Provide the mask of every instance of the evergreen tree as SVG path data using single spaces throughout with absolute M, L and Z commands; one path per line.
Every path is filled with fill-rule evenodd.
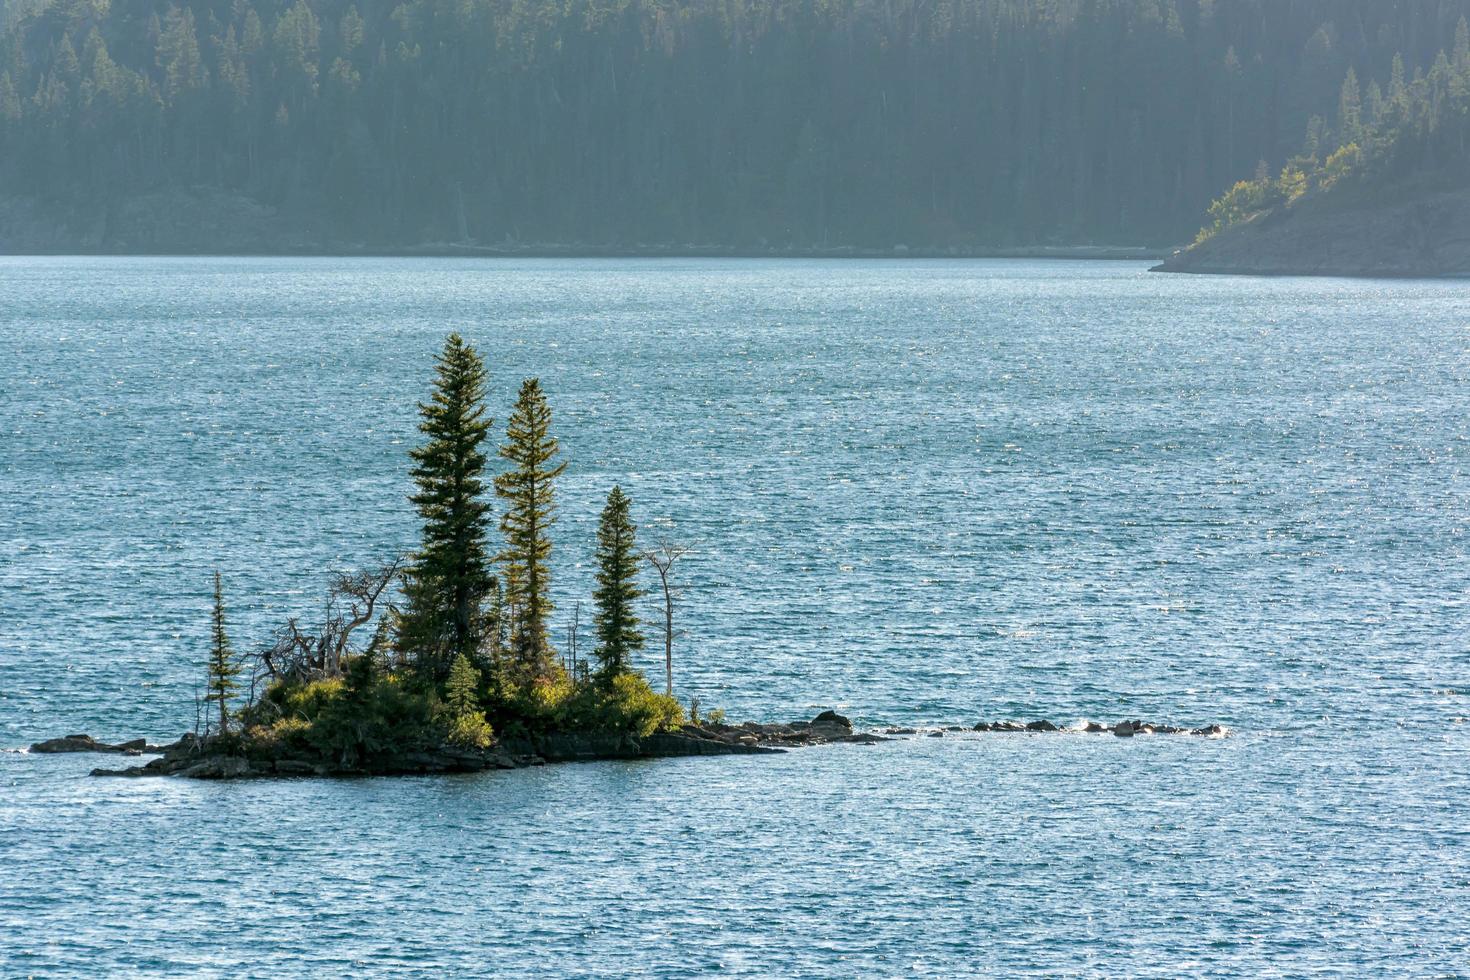
M 238 688 L 236 678 L 240 673 L 226 629 L 221 576 L 217 572 L 214 577 L 214 597 L 212 615 L 212 641 L 209 659 L 205 703 L 218 705 L 219 734 L 227 734 L 229 723 L 229 702 Z
M 551 412 L 537 378 L 523 382 L 517 404 L 507 424 L 506 441 L 499 452 L 512 468 L 494 479 L 497 493 L 507 502 L 501 523 L 506 545 L 499 557 L 504 566 L 506 601 L 513 613 L 511 642 L 522 680 L 532 680 L 549 676 L 554 664 L 547 635 L 547 619 L 553 607 L 549 595 L 549 571 L 547 566 L 551 545 L 548 533 L 555 521 L 554 480 L 565 470 L 565 462 L 552 465 L 559 446 L 550 433 Z
M 1355 143 L 1361 139 L 1361 101 L 1359 85 L 1355 71 L 1349 68 L 1340 92 L 1338 116 L 1339 144 Z
M 456 716 L 472 712 L 478 709 L 477 689 L 479 682 L 479 674 L 464 654 L 458 654 L 452 664 L 445 687 L 445 703 Z
M 445 687 L 445 701 L 449 718 L 449 741 L 474 748 L 486 748 L 491 740 L 492 732 L 479 705 L 478 694 L 480 675 L 463 653 L 458 653 L 453 661 Z
M 428 437 L 426 443 L 409 453 L 415 464 L 412 473 L 418 489 L 410 498 L 423 518 L 422 543 L 405 583 L 407 606 L 399 621 L 399 648 L 413 656 L 423 673 L 436 680 L 443 678 L 457 654 L 475 657 L 485 625 L 480 606 L 495 588 L 484 544 L 490 506 L 483 500 L 485 456 L 480 448 L 491 426 L 483 408 L 485 367 L 474 349 L 455 332 L 448 337 L 437 363 L 432 400 L 420 405 L 420 430 Z
M 642 559 L 635 546 L 636 526 L 630 517 L 630 499 L 616 485 L 610 493 L 601 517 L 598 533 L 596 588 L 594 595 L 596 606 L 595 624 L 598 641 L 596 655 L 600 661 L 599 682 L 609 686 L 617 676 L 629 670 L 630 654 L 643 648 L 644 642 L 634 604 L 645 592 L 637 585 L 637 572 Z

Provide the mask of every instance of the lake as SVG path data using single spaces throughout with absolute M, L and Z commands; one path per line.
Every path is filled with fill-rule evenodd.
M 496 439 L 523 377 L 541 377 L 566 457 L 552 586 L 559 643 L 579 600 L 588 619 L 596 513 L 614 482 L 630 493 L 641 534 L 685 542 L 674 679 L 677 692 L 739 719 L 790 720 L 835 707 L 862 725 L 939 726 L 1005 718 L 1227 724 L 1228 738 L 959 734 L 755 757 L 585 764 L 457 777 L 226 784 L 88 779 L 109 757 L 0 754 L 0 975 L 355 975 L 1107 975 L 1462 974 L 1470 967 L 1470 563 L 1470 287 L 1456 282 L 1158 276 L 1133 262 L 180 258 L 0 258 L 0 749 L 67 733 L 171 739 L 190 727 L 208 639 L 211 574 L 222 571 L 235 645 L 257 647 L 285 617 L 319 611 L 326 575 L 413 547 L 407 454 L 443 335 L 457 329 L 488 357 Z M 662 652 L 640 664 L 661 684 Z

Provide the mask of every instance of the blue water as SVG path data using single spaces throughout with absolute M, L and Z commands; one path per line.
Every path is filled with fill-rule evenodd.
M 591 586 L 592 520 L 614 481 L 628 489 L 641 527 L 696 546 L 684 566 L 676 688 L 738 718 L 787 719 L 835 706 L 865 724 L 935 725 L 1002 717 L 1227 723 L 1228 739 L 971 735 L 816 749 L 769 758 L 574 765 L 468 777 L 236 784 L 87 779 L 99 757 L 0 754 L 0 975 L 650 974 L 784 976 L 1470 974 L 1470 575 L 1465 528 L 1470 521 L 1470 286 L 1449 282 L 1162 277 L 1132 263 L 0 258 L 0 748 L 79 730 L 105 738 L 174 736 L 191 725 L 214 569 L 224 572 L 236 645 L 258 644 L 282 618 L 316 610 L 326 574 L 413 546 L 405 463 L 435 349 L 456 328 L 488 355 L 498 421 L 523 376 L 541 376 L 568 459 L 556 544 L 557 634 Z

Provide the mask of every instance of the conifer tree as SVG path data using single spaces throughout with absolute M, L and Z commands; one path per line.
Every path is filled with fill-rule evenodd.
M 600 662 L 599 681 L 608 687 L 618 675 L 629 671 L 630 654 L 643 648 L 644 642 L 634 604 L 645 593 L 637 584 L 637 573 L 642 558 L 635 546 L 636 526 L 630 517 L 630 501 L 618 485 L 610 493 L 601 516 L 598 532 L 596 588 L 594 595 L 596 606 L 595 624 L 598 641 L 596 655 Z
M 229 725 L 229 702 L 238 688 L 236 678 L 240 672 L 226 629 L 221 576 L 216 572 L 214 578 L 214 596 L 212 616 L 212 640 L 205 700 L 207 704 L 213 703 L 218 705 L 219 734 L 227 734 Z
M 1361 139 L 1361 101 L 1359 84 L 1354 70 L 1349 68 L 1340 92 L 1338 116 L 1339 130 L 1339 144 L 1355 143 Z
M 455 743 L 475 748 L 486 748 L 491 741 L 492 731 L 479 705 L 478 694 L 480 675 L 462 651 L 455 656 L 445 687 L 445 701 L 449 716 L 449 740 Z
M 412 473 L 418 489 L 410 498 L 423 518 L 422 543 L 405 581 L 406 608 L 399 621 L 399 647 L 413 656 L 420 669 L 431 679 L 442 680 L 457 654 L 475 657 L 484 628 L 481 606 L 494 589 L 485 542 L 490 507 L 483 499 L 485 456 L 480 448 L 491 426 L 483 408 L 485 367 L 475 350 L 456 333 L 450 334 L 437 361 L 433 398 L 420 406 L 420 429 L 429 439 L 410 453 L 415 464 Z
M 508 421 L 505 441 L 499 455 L 511 464 L 511 469 L 495 478 L 496 491 L 507 503 L 501 522 L 506 544 L 499 557 L 504 567 L 506 602 L 513 612 L 511 643 L 517 666 L 525 681 L 549 676 L 554 665 L 547 634 L 547 620 L 553 607 L 549 597 L 549 572 L 547 565 L 551 546 L 548 532 L 555 521 L 554 480 L 564 471 L 566 463 L 552 464 L 559 446 L 550 433 L 551 412 L 537 378 L 524 381 L 515 408 Z
M 479 681 L 479 674 L 464 654 L 458 654 L 452 664 L 445 687 L 445 702 L 452 712 L 457 716 L 478 710 L 476 691 Z

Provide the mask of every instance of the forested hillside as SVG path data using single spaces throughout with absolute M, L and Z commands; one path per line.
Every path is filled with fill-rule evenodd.
M 1411 66 L 1429 64 L 1470 8 L 1470 0 L 803 0 L 183 0 L 12 0 L 3 7 L 0 67 L 0 247 L 24 247 L 27 228 L 45 227 L 98 246 L 168 245 L 169 210 L 187 208 L 190 231 L 268 220 L 290 229 L 293 245 L 447 243 L 705 244 L 762 248 L 1020 245 L 1052 242 L 1173 243 L 1191 238 L 1211 198 L 1264 163 L 1274 174 L 1339 102 L 1345 76 L 1388 77 L 1396 54 Z
M 1451 48 L 1439 52 L 1428 69 L 1409 72 L 1400 58 L 1393 59 L 1387 79 L 1361 82 L 1354 71 L 1343 82 L 1335 115 L 1311 120 L 1305 145 L 1276 174 L 1263 170 L 1250 180 L 1239 181 L 1210 206 L 1208 222 L 1192 247 L 1159 267 L 1172 271 L 1398 275 L 1470 275 L 1470 23 L 1459 21 Z

